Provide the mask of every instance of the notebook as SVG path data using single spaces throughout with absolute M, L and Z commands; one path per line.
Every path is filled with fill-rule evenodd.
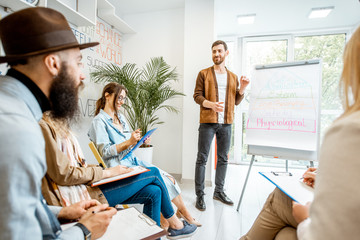
M 258 172 L 283 192 L 292 199 L 297 202 L 304 205 L 308 202 L 312 201 L 314 197 L 314 189 L 311 187 L 307 185 L 301 180 L 302 174 L 292 174 L 291 176 L 279 174 L 275 175 L 274 172 Z
M 103 179 L 99 181 L 92 183 L 91 186 L 93 187 L 105 184 L 116 181 L 133 176 L 149 171 L 151 171 L 150 170 L 142 166 L 134 166 L 136 167 L 131 167 L 133 170 L 131 172 L 123 174 L 108 178 Z
M 150 218 L 146 215 L 141 213 L 134 207 L 131 207 L 126 209 L 118 211 L 116 215 L 112 219 L 104 235 L 98 239 L 103 240 L 112 240 L 116 239 L 137 240 L 139 239 L 150 240 L 159 238 L 167 234 L 167 231 L 161 228 Z M 73 226 L 75 223 L 61 225 L 63 231 L 64 230 Z
M 122 159 L 127 157 L 131 155 L 130 154 L 138 148 L 145 142 L 147 138 L 151 136 L 152 134 L 157 128 L 156 128 L 149 130 L 138 142 L 123 158 Z

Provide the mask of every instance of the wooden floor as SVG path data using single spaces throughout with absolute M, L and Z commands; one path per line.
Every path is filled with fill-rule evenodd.
M 249 230 L 251 226 L 261 209 L 269 193 L 274 190 L 274 186 L 257 172 L 262 171 L 284 171 L 284 169 L 253 166 L 245 193 L 239 212 L 236 211 L 238 202 L 248 169 L 248 166 L 240 165 L 229 165 L 228 168 L 225 187 L 227 195 L 235 202 L 234 206 L 227 206 L 218 201 L 212 199 L 214 187 L 207 187 L 205 190 L 206 211 L 202 212 L 195 208 L 195 201 L 194 184 L 180 184 L 182 191 L 182 196 L 187 207 L 196 219 L 204 225 L 198 228 L 197 233 L 188 239 L 195 240 L 233 240 L 238 239 Z M 289 172 L 304 172 L 304 169 L 290 169 Z M 164 236 L 162 239 L 165 240 Z

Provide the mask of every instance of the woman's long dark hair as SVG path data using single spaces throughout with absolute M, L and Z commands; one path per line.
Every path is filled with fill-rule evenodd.
M 116 109 L 116 101 L 118 98 L 122 90 L 124 90 L 126 94 L 128 93 L 127 89 L 122 85 L 115 82 L 111 82 L 104 87 L 101 98 L 98 99 L 96 103 L 96 106 L 95 115 L 99 114 L 100 110 L 103 109 L 104 109 L 106 101 L 105 94 L 106 93 L 110 94 L 114 94 L 113 108 Z M 119 122 L 121 121 L 118 118 Z M 116 116 L 118 119 L 117 115 Z

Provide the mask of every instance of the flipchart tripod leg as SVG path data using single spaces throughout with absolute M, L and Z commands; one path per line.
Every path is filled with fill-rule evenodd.
M 255 155 L 252 155 L 252 157 L 249 167 L 245 181 L 243 187 L 241 195 L 238 203 L 237 210 L 238 212 L 242 201 L 242 200 L 245 190 L 249 176 L 253 163 L 255 159 Z

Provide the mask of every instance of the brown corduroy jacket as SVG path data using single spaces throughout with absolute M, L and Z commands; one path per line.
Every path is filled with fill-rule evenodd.
M 200 104 L 200 123 L 218 123 L 218 113 L 209 108 L 205 108 L 203 105 L 204 99 L 213 102 L 219 102 L 218 91 L 218 86 L 214 69 L 213 65 L 212 67 L 207 68 L 200 71 L 197 78 L 193 97 L 196 103 Z M 239 104 L 245 96 L 240 94 L 240 91 L 238 79 L 236 75 L 230 71 L 226 69 L 227 73 L 227 84 L 224 114 L 224 124 L 232 124 L 234 119 L 234 106 Z
M 67 157 L 58 147 L 56 141 L 56 134 L 53 128 L 43 120 L 41 120 L 40 124 L 45 140 L 45 145 L 47 168 L 47 172 L 42 181 L 42 194 L 49 205 L 62 206 L 61 195 L 60 197 L 58 191 L 55 191 L 52 185 L 52 181 L 58 185 L 67 186 L 85 184 L 89 193 L 91 198 L 97 200 L 102 203 L 108 203 L 100 188 L 96 187 L 92 187 L 88 184 L 101 180 L 103 175 L 103 169 L 97 165 L 89 165 L 86 167 L 74 167 L 70 165 L 70 161 Z

